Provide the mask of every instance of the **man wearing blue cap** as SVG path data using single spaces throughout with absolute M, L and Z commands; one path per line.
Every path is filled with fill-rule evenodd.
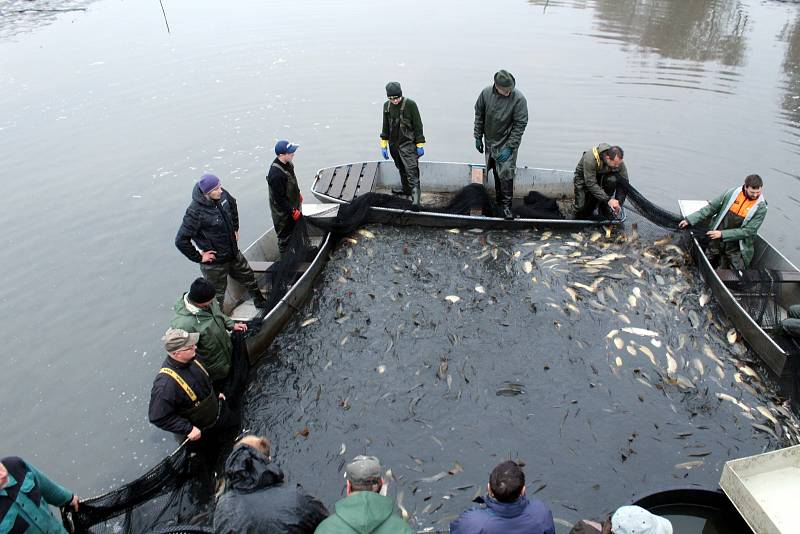
M 292 161 L 295 153 L 300 146 L 285 140 L 281 140 L 276 143 L 275 148 L 276 157 L 270 167 L 266 178 L 269 186 L 269 200 L 272 219 L 277 235 L 280 254 L 283 256 L 288 247 L 296 222 L 302 217 L 302 204 L 303 198 L 300 192 Z
M 222 309 L 229 276 L 244 286 L 253 297 L 255 307 L 264 307 L 267 303 L 259 289 L 253 272 L 238 246 L 239 232 L 239 217 L 235 198 L 222 188 L 219 178 L 211 174 L 204 174 L 193 188 L 192 201 L 187 209 L 175 240 L 176 247 L 190 260 L 200 264 L 201 274 L 216 288 L 216 297 Z

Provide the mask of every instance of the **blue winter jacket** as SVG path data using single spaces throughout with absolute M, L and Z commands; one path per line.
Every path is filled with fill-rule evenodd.
M 460 517 L 450 524 L 450 534 L 555 534 L 555 528 L 552 513 L 541 500 L 535 499 L 529 501 L 527 497 L 523 496 L 511 503 L 503 503 L 495 500 L 487 495 L 483 500 L 485 507 L 472 508 L 462 513 Z
M 52 481 L 34 467 L 17 457 L 9 457 L 1 459 L 8 472 L 8 481 L 5 487 L 0 490 L 0 534 L 66 534 L 64 527 L 51 513 L 49 506 L 64 506 L 72 500 L 73 494 Z

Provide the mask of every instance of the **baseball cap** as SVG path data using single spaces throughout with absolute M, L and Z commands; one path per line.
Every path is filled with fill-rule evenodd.
M 200 333 L 189 333 L 181 329 L 170 328 L 165 333 L 162 339 L 166 351 L 171 353 L 190 345 L 196 345 L 199 339 Z
M 612 517 L 612 534 L 673 534 L 672 524 L 665 518 L 653 514 L 644 508 L 637 506 L 622 506 L 616 510 Z
M 279 140 L 275 146 L 275 151 L 276 155 L 289 154 L 293 153 L 299 148 L 300 144 L 295 144 L 289 141 L 285 140 Z
M 375 483 L 380 483 L 382 470 L 379 460 L 376 457 L 359 455 L 354 458 L 353 461 L 346 466 L 346 478 L 352 483 L 362 484 Z

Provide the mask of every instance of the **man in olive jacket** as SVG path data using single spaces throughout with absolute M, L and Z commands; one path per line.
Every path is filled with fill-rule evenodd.
M 347 497 L 335 503 L 335 513 L 323 521 L 316 529 L 315 534 L 414 534 L 413 529 L 400 517 L 394 513 L 394 500 L 379 493 L 383 485 L 382 470 L 377 458 L 369 456 L 358 456 L 346 467 L 347 487 Z
M 681 229 L 705 220 L 711 220 L 710 230 L 706 233 L 710 240 L 706 251 L 712 264 L 715 268 L 744 270 L 749 267 L 754 254 L 754 238 L 767 213 L 767 202 L 762 194 L 763 182 L 759 175 L 753 174 L 746 177 L 743 186 L 730 189 L 709 202 L 705 207 L 689 215 L 678 224 Z
M 515 79 L 508 71 L 500 70 L 495 74 L 493 85 L 486 87 L 480 94 L 475 105 L 474 135 L 476 149 L 481 153 L 485 153 L 487 176 L 490 169 L 494 169 L 496 199 L 504 218 L 513 220 L 512 206 L 513 188 L 518 150 L 528 121 L 528 113 L 527 102 L 524 96 L 515 86 Z M 486 146 L 484 150 L 484 137 Z
M 629 180 L 626 167 L 623 159 L 624 153 L 621 147 L 602 143 L 583 153 L 581 158 L 576 167 L 574 175 L 574 201 L 575 219 L 592 219 L 596 207 L 604 218 L 610 220 L 619 216 L 623 204 L 627 195 L 627 187 Z
M 390 153 L 399 172 L 401 181 L 401 188 L 392 188 L 392 194 L 411 196 L 413 209 L 419 209 L 421 191 L 418 158 L 424 155 L 425 138 L 423 132 L 423 126 L 417 104 L 411 99 L 402 95 L 401 85 L 397 82 L 389 82 L 386 86 L 387 100 L 383 106 L 383 124 L 380 139 L 381 151 L 384 159 L 388 159 Z
M 246 332 L 248 326 L 244 323 L 236 323 L 222 312 L 215 298 L 215 287 L 205 278 L 197 278 L 192 284 L 188 292 L 179 297 L 173 309 L 175 314 L 171 322 L 171 327 L 191 333 L 199 333 L 199 339 L 197 346 L 198 358 L 208 373 L 217 391 L 232 399 L 237 397 L 236 392 L 231 389 L 237 382 L 238 377 L 231 377 L 233 346 L 229 331 Z

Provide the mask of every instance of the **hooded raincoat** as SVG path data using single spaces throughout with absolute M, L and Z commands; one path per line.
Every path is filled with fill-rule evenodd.
M 335 513 L 321 523 L 315 534 L 414 534 L 414 530 L 399 516 L 394 513 L 394 501 L 390 498 L 376 493 L 365 491 L 358 491 L 337 502 L 335 506 Z
M 232 451 L 225 463 L 225 490 L 218 500 L 214 516 L 214 526 L 216 534 L 267 534 L 271 533 L 294 534 L 311 534 L 327 515 L 327 510 L 321 502 L 305 493 L 300 486 L 285 484 L 283 472 L 258 450 L 246 445 L 238 445 Z
M 234 321 L 222 312 L 217 301 L 213 300 L 207 308 L 198 308 L 186 302 L 186 293 L 178 299 L 173 308 L 175 314 L 171 322 L 171 326 L 191 333 L 198 332 L 200 336 L 197 346 L 197 356 L 214 382 L 222 380 L 228 376 L 231 366 L 233 346 L 229 332 L 234 326 Z

